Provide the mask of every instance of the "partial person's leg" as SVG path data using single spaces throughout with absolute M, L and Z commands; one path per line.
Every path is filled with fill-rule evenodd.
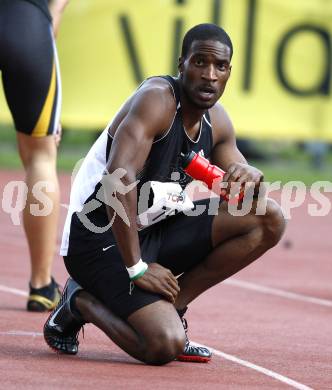
M 30 296 L 27 309 L 37 311 L 51 310 L 57 303 L 59 298 L 57 286 L 51 278 L 51 266 L 55 250 L 59 207 L 59 189 L 56 172 L 56 156 L 55 133 L 59 125 L 59 117 L 61 101 L 61 90 L 57 60 L 50 22 L 39 8 L 28 2 L 11 1 L 7 8 L 7 21 L 5 33 L 6 45 L 10 49 L 7 54 L 2 74 L 5 95 L 15 123 L 19 151 L 25 170 L 28 189 L 28 197 L 26 207 L 23 214 L 25 231 L 30 251 L 31 263 Z M 46 202 L 49 210 L 44 209 L 46 216 L 37 216 L 39 210 L 45 208 Z M 49 186 L 50 193 L 47 189 L 38 187 L 42 182 Z
M 184 273 L 179 279 L 180 292 L 177 298 L 175 305 L 177 309 L 183 309 L 198 296 L 211 287 L 221 282 L 239 271 L 260 257 L 268 250 L 277 244 L 283 234 L 285 226 L 284 218 L 281 210 L 278 204 L 274 201 L 269 199 L 267 202 L 267 210 L 265 215 L 255 215 L 255 205 L 249 214 L 244 216 L 233 216 L 227 210 L 227 205 L 225 202 L 221 204 L 218 215 L 214 217 L 212 224 L 212 243 L 213 249 L 204 260 L 189 271 Z M 194 223 L 196 217 L 192 217 Z
M 31 286 L 35 288 L 40 288 L 51 283 L 51 278 L 52 264 L 55 252 L 58 226 L 59 204 L 59 188 L 56 170 L 56 161 L 57 151 L 54 136 L 50 136 L 39 138 L 35 138 L 21 133 L 17 133 L 17 137 L 20 154 L 25 170 L 26 176 L 25 180 L 28 188 L 28 192 L 26 206 L 23 212 L 23 220 L 25 232 L 28 242 L 31 261 Z M 38 210 L 44 210 L 46 215 L 42 216 L 38 214 Z

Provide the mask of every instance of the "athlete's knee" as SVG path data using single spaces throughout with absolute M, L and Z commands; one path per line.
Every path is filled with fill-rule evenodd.
M 185 344 L 185 335 L 180 333 L 168 331 L 162 331 L 148 343 L 146 352 L 145 361 L 147 364 L 156 365 L 163 365 L 168 363 L 174 360 L 179 354 L 183 352 Z
M 271 199 L 268 199 L 267 202 L 266 212 L 262 219 L 261 218 L 262 236 L 265 244 L 271 247 L 275 246 L 281 238 L 285 229 L 286 222 L 282 212 L 281 208 L 278 203 Z
M 54 168 L 56 165 L 57 150 L 55 142 L 54 136 L 52 136 L 37 138 L 32 137 L 25 134 L 19 134 L 18 139 L 18 144 L 20 156 L 25 168 L 29 168 L 41 165 Z

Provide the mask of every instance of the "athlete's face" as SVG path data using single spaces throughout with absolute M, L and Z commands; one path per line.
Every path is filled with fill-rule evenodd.
M 209 109 L 217 102 L 223 93 L 231 71 L 230 59 L 230 48 L 221 42 L 212 40 L 200 41 L 198 40 L 193 42 L 189 51 L 185 58 L 181 57 L 179 61 L 179 65 L 180 77 L 185 95 L 189 102 L 198 108 L 203 109 Z

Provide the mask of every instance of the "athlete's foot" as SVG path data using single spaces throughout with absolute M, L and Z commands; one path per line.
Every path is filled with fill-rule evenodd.
M 35 312 L 44 312 L 49 311 L 54 309 L 60 300 L 61 294 L 59 286 L 52 276 L 50 284 L 40 288 L 33 288 L 30 284 L 30 290 L 28 299 L 27 304 L 27 310 Z
M 69 278 L 65 286 L 60 302 L 50 315 L 44 326 L 44 338 L 49 347 L 55 351 L 67 354 L 77 354 L 79 343 L 78 338 L 79 332 L 85 323 L 85 322 L 77 312 L 73 312 L 71 305 L 74 295 L 82 289 L 73 279 Z
M 185 347 L 183 353 L 178 356 L 175 360 L 186 362 L 191 362 L 206 363 L 210 361 L 212 357 L 211 351 L 207 348 L 194 345 L 190 342 L 187 334 L 188 330 L 188 325 L 186 320 L 183 316 L 188 308 L 182 310 L 178 310 L 178 313 L 182 322 L 185 331 L 186 339 Z

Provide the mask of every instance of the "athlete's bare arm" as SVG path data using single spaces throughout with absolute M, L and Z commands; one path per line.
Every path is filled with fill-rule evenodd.
M 234 129 L 231 121 L 225 110 L 220 104 L 216 104 L 210 111 L 211 122 L 213 130 L 214 142 L 212 157 L 212 162 L 227 172 L 223 181 L 228 183 L 237 182 L 244 184 L 249 182 L 254 183 L 254 187 L 258 187 L 263 178 L 263 173 L 259 170 L 249 165 L 244 157 L 237 147 Z
M 158 79 L 147 81 L 130 100 L 128 111 L 115 132 L 107 168 L 108 172 L 114 175 L 119 168 L 124 169 L 125 174 L 120 181 L 126 186 L 135 182 L 137 173 L 142 169 L 150 151 L 154 138 L 162 135 L 171 125 L 176 109 L 174 97 L 168 83 L 163 80 Z M 129 227 L 118 215 L 115 219 L 112 228 L 118 246 L 126 267 L 130 267 L 137 263 L 141 256 L 136 222 L 137 212 L 137 191 L 136 187 L 124 195 L 117 193 L 117 197 L 123 205 L 129 221 Z M 162 294 L 173 303 L 178 291 L 177 281 L 170 271 L 157 264 L 151 264 L 145 274 L 134 282 L 142 288 Z M 111 219 L 114 211 L 108 206 L 108 213 Z

